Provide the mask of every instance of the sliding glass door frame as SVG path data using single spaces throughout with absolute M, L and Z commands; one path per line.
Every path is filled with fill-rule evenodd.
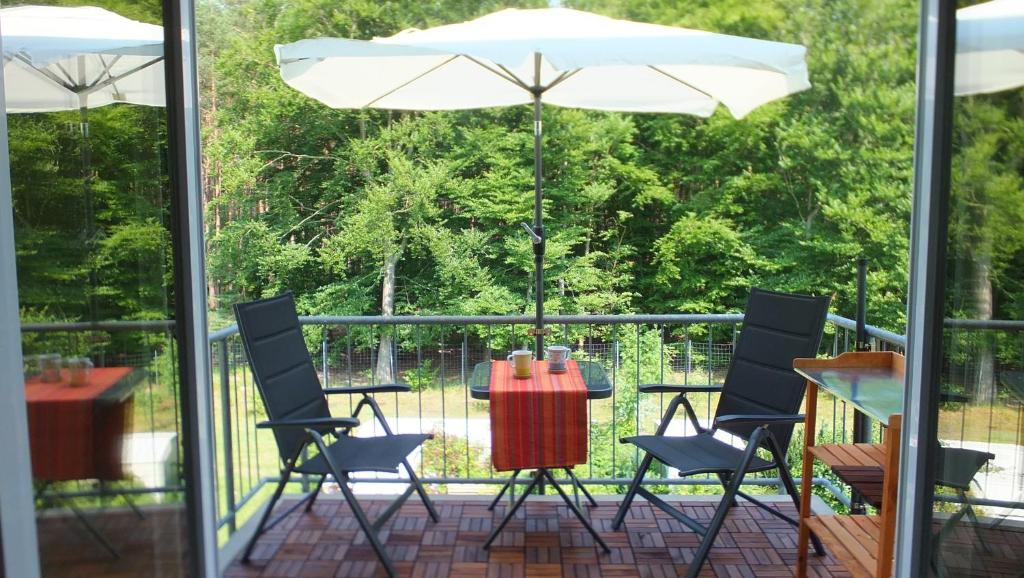
M 917 85 L 917 111 L 914 162 L 914 182 L 911 221 L 911 250 L 908 310 L 905 407 L 899 485 L 901 497 L 898 512 L 895 575 L 901 577 L 929 576 L 931 525 L 935 476 L 940 374 L 942 366 L 944 306 L 950 194 L 950 169 L 952 154 L 952 122 L 957 2 L 953 0 L 921 0 L 920 10 Z
M 191 576 L 217 577 L 216 502 L 214 471 L 214 440 L 212 424 L 212 384 L 207 332 L 204 234 L 202 204 L 196 35 L 194 0 L 164 0 L 165 59 L 168 123 L 168 151 L 174 225 L 172 233 L 175 289 L 176 323 L 181 381 L 181 402 L 186 491 L 186 505 L 189 533 Z
M 14 241 L 12 192 L 10 174 L 4 75 L 0 73 L 0 172 L 0 441 L 0 534 L 3 553 L 3 575 L 22 578 L 38 578 L 40 573 L 29 448 L 27 414 L 22 371 L 22 356 L 15 245 Z M 0 21 L 0 54 L 3 48 L 2 25 Z

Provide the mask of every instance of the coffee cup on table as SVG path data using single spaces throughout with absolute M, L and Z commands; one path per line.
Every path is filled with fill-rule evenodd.
M 531 366 L 534 358 L 531 350 L 515 350 L 507 358 L 507 359 L 513 371 L 514 376 L 518 378 L 527 378 L 531 376 Z
M 549 371 L 554 372 L 564 372 L 567 368 L 567 362 L 571 356 L 571 351 L 568 347 L 562 346 L 551 346 L 546 349 Z

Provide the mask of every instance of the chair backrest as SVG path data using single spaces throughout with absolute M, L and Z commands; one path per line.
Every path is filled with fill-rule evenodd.
M 753 288 L 749 297 L 742 326 L 725 380 L 715 416 L 738 414 L 758 414 L 781 415 L 798 413 L 806 388 L 805 380 L 793 370 L 793 359 L 798 358 L 812 358 L 816 356 L 821 340 L 831 298 L 782 293 Z M 783 452 L 787 451 L 793 429 L 792 425 L 770 427 Z M 756 426 L 723 426 L 723 430 L 747 439 Z
M 274 297 L 235 305 L 234 311 L 245 351 L 268 416 L 272 420 L 330 417 L 327 400 L 303 337 L 292 293 L 288 292 Z M 306 435 L 301 429 L 285 429 L 274 430 L 280 456 L 285 461 L 294 457 Z

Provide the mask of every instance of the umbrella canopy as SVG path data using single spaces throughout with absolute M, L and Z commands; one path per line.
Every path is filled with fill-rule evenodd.
M 1024 0 L 994 0 L 957 10 L 957 52 L 955 66 L 955 95 L 960 96 L 995 92 L 1024 86 Z
M 809 87 L 804 46 L 614 19 L 569 8 L 525 10 L 507 9 L 464 23 L 402 32 L 390 37 L 365 41 L 330 38 L 311 39 L 275 47 L 282 76 L 287 84 L 334 108 L 375 108 L 421 110 L 450 110 L 531 103 L 533 90 L 543 90 L 545 103 L 561 106 L 614 111 L 682 113 L 708 117 L 721 102 L 738 119 L 758 106 Z
M 6 105 L 8 113 L 45 112 L 97 107 L 119 102 L 164 107 L 163 30 L 160 26 L 138 22 L 100 8 L 83 7 L 21 6 L 0 10 L 2 23 L 4 72 L 6 80 Z
M 709 117 L 721 103 L 738 119 L 761 105 L 810 87 L 803 46 L 616 19 L 565 8 L 507 9 L 467 22 L 420 30 L 408 30 L 390 37 L 366 41 L 332 38 L 309 39 L 274 47 L 283 80 L 290 86 L 334 108 L 375 108 L 409 110 L 452 110 L 534 103 L 535 206 L 533 226 L 523 224 L 534 240 L 537 355 L 543 356 L 543 272 L 544 234 L 542 208 L 541 103 L 610 111 L 679 113 Z

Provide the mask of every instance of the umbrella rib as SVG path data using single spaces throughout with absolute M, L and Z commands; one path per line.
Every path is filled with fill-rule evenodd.
M 114 83 L 118 82 L 126 77 L 136 73 L 157 63 L 163 61 L 163 55 L 157 58 L 135 67 L 116 76 L 112 76 L 106 80 L 94 84 L 80 91 L 80 94 L 87 95 Z
M 28 70 L 30 70 L 50 81 L 70 91 L 74 91 L 74 87 L 70 85 L 57 75 L 46 69 L 40 69 L 35 66 L 21 54 L 16 54 L 14 58 L 24 63 Z
M 110 78 L 114 75 L 111 72 L 112 67 L 121 59 L 122 55 L 115 55 L 113 59 L 109 63 L 104 59 L 103 55 L 98 55 L 99 60 L 103 66 L 103 70 L 98 74 L 95 81 L 89 84 L 87 88 L 91 88 L 96 85 L 105 78 L 103 77 Z
M 568 79 L 582 70 L 578 68 L 567 71 L 564 71 L 543 89 L 543 93 L 547 91 Z
M 64 68 L 59 62 L 55 62 L 53 66 L 62 72 L 67 80 L 68 84 L 64 85 L 72 88 L 78 85 L 75 80 L 72 76 L 69 71 Z
M 716 102 L 719 100 L 710 94 L 675 76 L 653 65 L 648 65 L 649 68 L 699 93 Z
M 367 103 L 361 108 L 368 108 L 374 106 L 376 103 L 415 82 L 427 75 L 456 60 L 461 55 L 454 55 L 446 60 L 433 66 L 427 70 L 404 82 Z
M 500 70 L 496 70 L 484 62 L 468 55 L 464 55 L 464 57 L 480 66 L 486 70 L 526 90 L 530 90 L 528 86 L 508 69 L 502 65 L 498 64 L 494 65 Z

